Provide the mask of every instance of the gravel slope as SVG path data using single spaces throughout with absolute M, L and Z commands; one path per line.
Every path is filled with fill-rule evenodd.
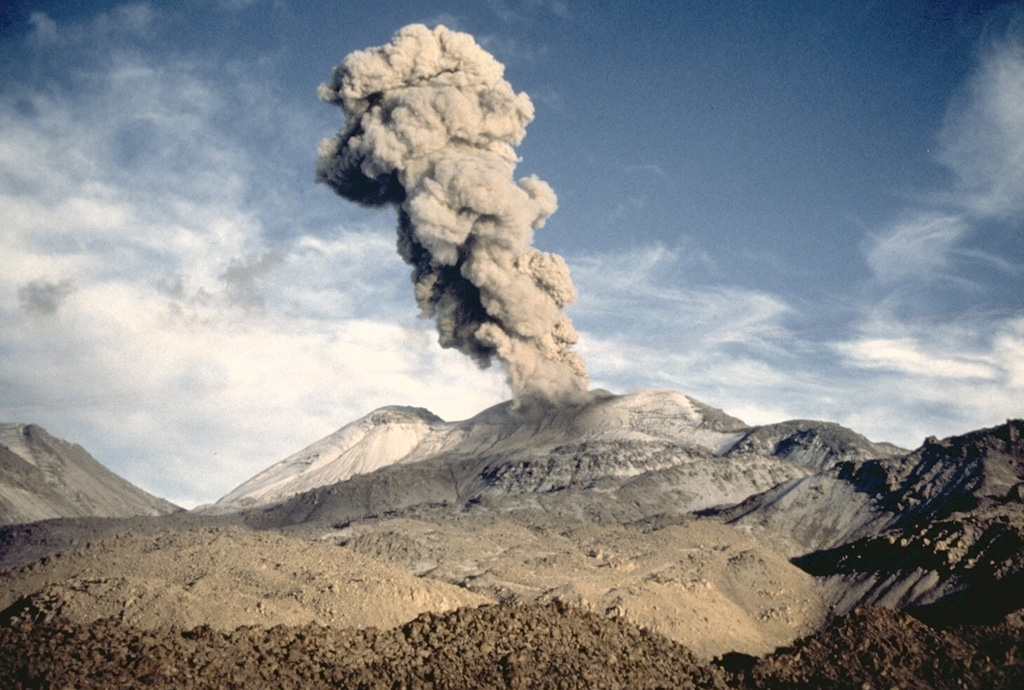
M 223 631 L 245 625 L 296 625 L 316 623 L 337 627 L 396 626 L 425 611 L 442 611 L 489 602 L 488 598 L 445 583 L 415 577 L 401 569 L 345 549 L 267 532 L 259 533 L 236 527 L 217 527 L 148 534 L 123 533 L 0 575 L 0 610 L 30 607 L 43 619 L 62 618 L 84 625 L 108 616 L 143 630 L 165 626 L 192 627 L 208 625 Z
M 599 614 L 616 616 L 669 637 L 707 659 L 732 650 L 763 655 L 821 626 L 827 613 L 814 579 L 744 532 L 710 521 L 690 520 L 656 529 L 559 522 L 549 519 L 516 520 L 483 514 L 426 520 L 398 518 L 355 523 L 322 536 L 358 552 L 432 578 L 455 584 L 497 601 L 524 603 L 562 601 Z

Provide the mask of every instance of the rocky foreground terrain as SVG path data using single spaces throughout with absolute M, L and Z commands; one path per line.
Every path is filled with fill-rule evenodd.
M 23 608 L 0 627 L 0 686 L 7 688 L 71 687 L 83 690 L 136 687 L 252 689 L 382 688 L 791 688 L 852 689 L 877 688 L 1019 688 L 1024 681 L 1024 623 L 1018 613 L 997 625 L 933 629 L 906 614 L 888 608 L 859 609 L 834 620 L 819 633 L 762 658 L 731 655 L 709 662 L 662 636 L 621 621 L 560 604 L 487 606 L 424 614 L 396 628 L 338 629 L 317 624 L 238 627 L 232 630 L 165 626 L 145 630 L 108 617 L 85 625 L 47 618 L 31 607 Z
M 353 688 L 599 687 L 644 688 L 1007 688 L 1024 686 L 1024 547 L 1024 421 L 941 440 L 929 439 L 913 453 L 870 441 L 837 425 L 802 420 L 754 428 L 678 393 L 648 392 L 632 396 L 597 395 L 589 406 L 524 420 L 502 405 L 466 422 L 446 423 L 423 410 L 381 409 L 244 482 L 216 506 L 155 516 L 143 508 L 133 517 L 70 517 L 0 527 L 0 688 L 208 687 Z

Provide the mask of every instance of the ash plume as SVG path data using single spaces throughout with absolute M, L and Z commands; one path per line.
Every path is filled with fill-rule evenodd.
M 441 346 L 458 349 L 486 368 L 495 356 L 504 363 L 516 402 L 569 402 L 580 398 L 587 390 L 587 376 L 582 358 L 572 350 L 578 337 L 563 309 L 577 298 L 563 257 L 531 247 L 534 232 L 558 206 L 551 186 L 534 176 L 514 180 L 515 147 L 524 137 L 526 124 L 533 119 L 533 105 L 526 94 L 516 94 L 503 76 L 504 68 L 468 35 L 439 26 L 432 30 L 420 24 L 399 29 L 389 44 L 349 54 L 319 89 L 319 98 L 344 110 L 345 125 L 335 137 L 321 141 L 315 179 L 329 185 L 342 197 L 367 206 L 395 206 L 398 213 L 398 253 L 413 269 L 414 294 L 423 315 L 435 319 Z

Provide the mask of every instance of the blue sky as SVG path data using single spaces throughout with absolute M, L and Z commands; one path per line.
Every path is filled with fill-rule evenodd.
M 0 420 L 36 423 L 84 447 L 131 482 L 187 506 L 214 500 L 261 469 L 383 404 L 418 405 L 451 419 L 462 419 L 509 396 L 501 369 L 479 370 L 463 356 L 437 347 L 432 324 L 418 318 L 407 269 L 394 251 L 394 211 L 360 209 L 312 181 L 317 142 L 341 127 L 341 112 L 316 100 L 316 88 L 348 52 L 386 43 L 402 25 L 420 22 L 469 32 L 506 67 L 505 78 L 536 105 L 516 174 L 535 174 L 554 187 L 560 208 L 536 234 L 536 246 L 565 256 L 581 298 L 569 308 L 593 385 L 619 392 L 673 387 L 754 424 L 799 417 L 838 421 L 875 439 L 915 447 L 926 435 L 951 435 L 1024 414 L 1024 3 L 1008 2 L 584 2 L 549 0 L 354 3 L 239 0 L 133 3 L 12 1 L 0 12 Z

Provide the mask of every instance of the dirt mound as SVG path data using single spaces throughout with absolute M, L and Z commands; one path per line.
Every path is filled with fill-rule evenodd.
M 150 535 L 163 532 L 203 528 L 242 526 L 239 516 L 229 515 L 210 516 L 183 511 L 174 514 L 161 516 L 135 516 L 128 518 L 97 517 L 61 518 L 22 524 L 0 526 L 0 571 L 27 565 L 59 553 L 70 551 L 92 542 L 96 542 L 127 532 Z
M 489 599 L 448 584 L 418 578 L 406 572 L 345 549 L 276 534 L 253 532 L 233 526 L 146 534 L 123 533 L 0 575 L 0 610 L 30 606 L 44 619 L 61 617 L 81 625 L 110 616 L 143 630 L 165 626 L 194 627 L 206 624 L 225 631 L 244 625 L 299 625 L 311 622 L 340 627 L 393 626 L 406 622 L 425 611 L 443 611 L 486 603 Z
M 100 539 L 55 523 L 51 528 L 74 536 L 79 548 L 0 575 L 0 611 L 24 596 L 50 616 L 60 615 L 80 623 L 111 616 L 145 629 L 172 623 L 186 628 L 207 624 L 223 629 L 254 624 L 398 625 L 427 610 L 437 611 L 488 601 L 535 603 L 559 600 L 598 614 L 619 616 L 672 638 L 706 658 L 733 650 L 762 655 L 820 626 L 826 614 L 814 579 L 741 531 L 710 521 L 689 521 L 653 530 L 560 523 L 549 519 L 515 522 L 485 514 L 420 520 L 391 518 L 356 524 L 330 532 L 306 531 L 304 539 L 228 525 L 200 527 L 186 523 L 164 532 L 125 532 Z M 60 535 L 43 532 L 49 542 Z
M 396 518 L 354 523 L 323 536 L 365 555 L 404 568 L 413 573 L 460 586 L 496 601 L 530 603 L 558 600 L 598 614 L 620 616 L 628 621 L 663 634 L 708 659 L 732 650 L 763 655 L 821 626 L 827 614 L 813 578 L 746 533 L 712 521 L 690 520 L 656 529 L 562 523 L 551 520 L 517 521 L 509 515 L 502 520 L 486 514 L 422 520 Z
M 204 627 L 192 630 L 163 627 L 148 632 L 107 619 L 82 626 L 69 623 L 31 624 L 26 614 L 0 630 L 0 686 L 7 688 L 72 687 L 82 690 L 145 686 L 153 688 L 271 688 L 313 690 L 320 688 L 669 688 L 726 688 L 723 672 L 696 659 L 686 648 L 622 622 L 562 606 L 491 606 L 423 616 L 393 630 L 342 630 L 313 625 L 265 629 L 248 627 L 226 632 Z
M 87 690 L 120 687 L 183 688 L 273 688 L 312 690 L 323 688 L 708 688 L 744 690 L 900 688 L 904 690 L 984 690 L 1024 687 L 1024 643 L 1021 614 L 1013 614 L 998 625 L 934 629 L 903 613 L 881 608 L 858 609 L 836 620 L 820 632 L 761 660 L 733 654 L 715 664 L 704 662 L 677 643 L 624 622 L 557 604 L 545 605 L 498 605 L 423 615 L 395 629 L 341 629 L 314 625 L 240 628 L 224 632 L 206 626 L 194 629 L 165 626 L 146 631 L 108 618 L 83 625 L 61 620 L 32 622 L 40 613 L 28 606 L 0 627 L 0 687 L 16 690 L 45 687 Z
M 1019 616 L 1009 618 L 1000 625 L 941 630 L 932 628 L 903 612 L 878 607 L 857 609 L 835 620 L 818 633 L 802 640 L 792 648 L 780 651 L 757 662 L 749 672 L 739 678 L 749 687 L 761 690 L 801 689 L 860 690 L 864 688 L 886 688 L 942 690 L 1021 687 L 1024 680 L 1024 647 Z

